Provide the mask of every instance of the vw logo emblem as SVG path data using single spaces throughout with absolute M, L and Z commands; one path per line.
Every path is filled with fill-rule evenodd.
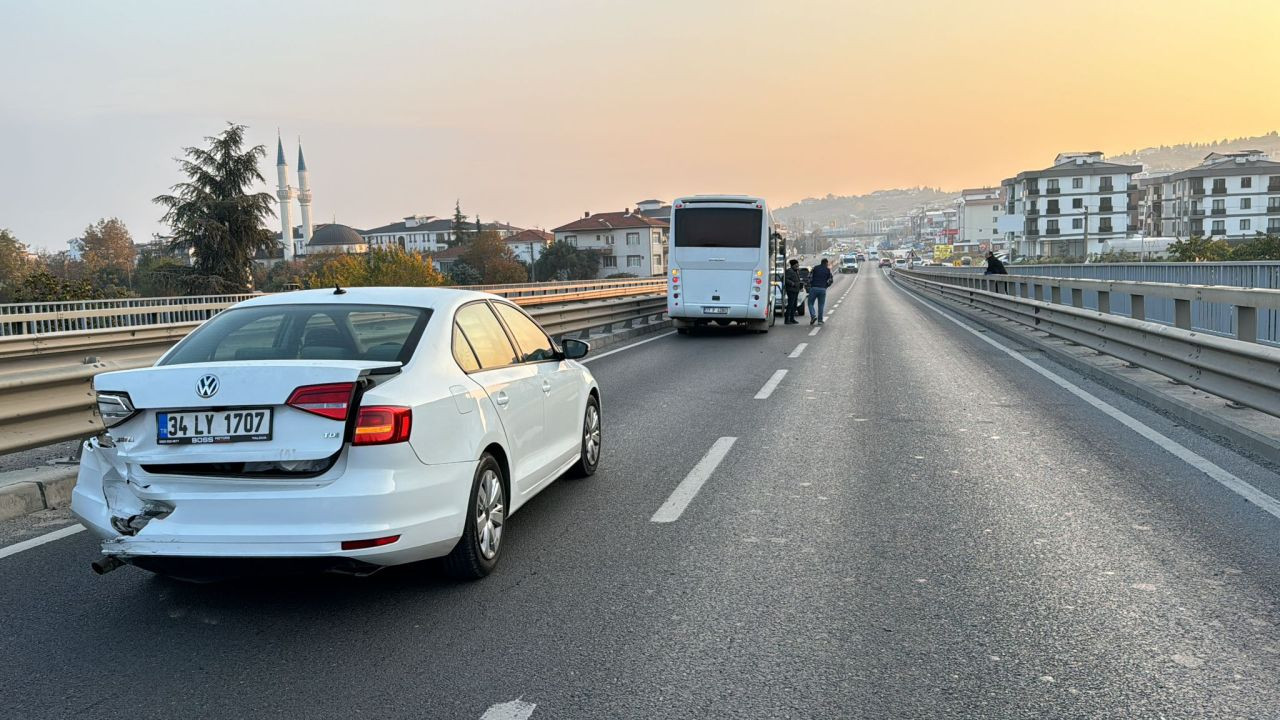
M 200 377 L 196 384 L 196 392 L 202 398 L 210 398 L 216 394 L 219 389 L 219 379 L 214 375 L 210 374 Z

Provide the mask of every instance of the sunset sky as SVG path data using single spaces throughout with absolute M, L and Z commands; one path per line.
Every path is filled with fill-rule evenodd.
M 775 207 L 807 197 L 925 184 L 950 189 L 994 183 L 1017 171 L 1047 165 L 1059 150 L 1096 150 L 1115 153 L 1145 146 L 1265 133 L 1280 127 L 1279 57 L 1270 34 L 1280 26 L 1280 2 L 1163 0 L 1048 2 L 876 0 L 570 2 L 566 1 L 242 2 L 0 2 L 0 224 L 34 247 L 57 249 L 100 216 L 119 216 L 140 240 L 162 229 L 152 198 L 180 179 L 171 157 L 232 121 L 250 125 L 250 138 L 271 150 L 262 170 L 273 190 L 276 127 L 284 133 L 292 165 L 295 137 L 302 135 L 311 172 L 316 217 L 367 229 L 415 212 L 447 216 L 459 197 L 466 212 L 523 226 L 555 227 L 586 211 L 619 210 L 640 199 L 706 192 L 748 193 L 767 197 Z

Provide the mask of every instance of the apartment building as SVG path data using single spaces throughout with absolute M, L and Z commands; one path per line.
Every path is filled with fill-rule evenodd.
M 594 251 L 600 255 L 599 278 L 620 273 L 630 273 L 642 277 L 665 274 L 668 254 L 668 223 L 664 220 L 647 216 L 628 208 L 621 212 L 584 213 L 584 217 L 553 229 L 555 243 L 564 242 L 580 249 Z
M 369 248 L 381 248 L 398 247 L 403 250 L 435 255 L 454 244 L 453 222 L 451 218 L 441 218 L 436 216 L 416 214 L 404 217 L 402 221 L 374 228 L 363 233 Z M 521 232 L 523 229 L 504 223 L 482 223 L 481 228 L 487 232 L 495 232 L 505 240 Z
M 1166 176 L 1161 182 L 1162 234 L 1174 237 L 1209 236 L 1227 239 L 1249 238 L 1260 232 L 1280 234 L 1280 162 L 1271 161 L 1260 150 L 1222 153 L 1209 153 L 1198 166 Z
M 1128 224 L 1129 189 L 1134 175 L 1142 171 L 1141 165 L 1123 165 L 1104 161 L 1101 152 L 1060 153 L 1049 168 L 1022 172 L 1002 183 L 1006 196 L 1006 214 L 1021 218 L 1021 228 L 1012 232 L 1015 254 L 1022 256 L 1068 256 L 1081 257 L 1102 252 L 1112 242 L 1138 230 Z
M 1002 250 L 1005 244 L 1005 238 L 997 229 L 998 217 L 1004 213 L 1004 191 L 1000 188 L 985 187 L 963 190 L 956 202 L 958 225 L 954 252 L 962 254 L 966 254 L 992 250 Z

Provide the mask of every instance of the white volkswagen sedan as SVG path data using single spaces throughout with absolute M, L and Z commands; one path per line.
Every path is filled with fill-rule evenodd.
M 508 517 L 562 474 L 593 475 L 601 454 L 601 395 L 592 374 L 578 362 L 590 348 L 582 341 L 566 339 L 559 348 L 522 309 L 497 296 L 468 291 L 428 288 L 356 288 L 297 292 L 256 298 L 237 304 L 203 324 L 146 369 L 103 373 L 93 380 L 106 433 L 85 443 L 71 511 L 103 540 L 98 573 L 128 564 L 163 574 L 194 579 L 283 566 L 366 573 L 385 566 L 444 556 L 455 575 L 473 579 L 489 574 L 501 557 Z

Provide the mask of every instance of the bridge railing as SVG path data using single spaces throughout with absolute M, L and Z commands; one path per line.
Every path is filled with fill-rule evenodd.
M 199 299 L 184 298 L 186 315 L 137 315 L 140 309 L 103 300 L 103 306 L 38 309 L 37 314 L 65 313 L 86 319 L 109 318 L 118 323 L 127 318 L 135 325 L 105 323 L 91 329 L 19 334 L 0 338 L 0 454 L 88 436 L 101 431 L 91 379 L 102 372 L 148 366 L 207 317 L 245 297 L 213 296 Z M 594 331 L 648 324 L 660 320 L 666 312 L 665 278 L 483 287 L 486 291 L 504 295 L 525 308 L 554 337 L 573 335 L 589 336 Z M 14 322 L 45 322 L 25 318 Z M 148 317 L 152 322 L 137 322 Z
M 1010 275 L 1033 276 L 1091 280 L 1280 290 L 1280 262 L 1272 261 L 1252 262 L 1204 262 L 1090 263 L 1035 265 L 1006 265 Z M 1238 317 L 1230 304 L 1193 300 L 1190 307 L 1192 328 L 1224 336 L 1238 336 Z M 1179 309 L 1173 297 L 1148 295 L 1142 309 L 1146 320 L 1176 326 Z M 1257 338 L 1260 342 L 1280 345 L 1280 312 L 1270 308 L 1259 308 Z M 1110 297 L 1110 312 L 1130 315 L 1132 311 L 1129 294 L 1117 293 Z M 978 265 L 970 268 L 924 268 L 928 272 L 983 274 L 984 266 Z M 1089 309 L 1100 309 L 1095 288 L 1085 287 L 1082 306 Z
M 1091 348 L 1213 394 L 1280 417 L 1280 348 L 1258 342 L 1259 313 L 1280 311 L 1280 290 L 1145 282 L 1128 282 L 1030 275 L 984 275 L 968 272 L 894 270 L 892 275 L 914 289 L 971 310 L 987 312 Z M 1229 307 L 1236 320 L 1234 337 L 1207 333 L 1192 327 L 1192 304 L 1199 302 Z M 1145 310 L 1148 298 L 1164 299 L 1174 305 L 1174 322 L 1166 325 L 1148 320 Z M 1129 297 L 1129 312 L 1116 313 L 1111 299 L 1119 295 Z M 1085 292 L 1095 293 L 1097 307 L 1085 308 Z
M 123 328 L 181 323 L 198 323 L 237 303 L 257 296 L 262 293 L 238 294 L 0 304 L 0 337 Z M 625 295 L 638 290 L 661 292 L 665 287 L 663 278 L 623 279 L 468 286 L 463 288 L 496 294 L 514 299 L 521 298 L 589 297 L 600 298 Z

